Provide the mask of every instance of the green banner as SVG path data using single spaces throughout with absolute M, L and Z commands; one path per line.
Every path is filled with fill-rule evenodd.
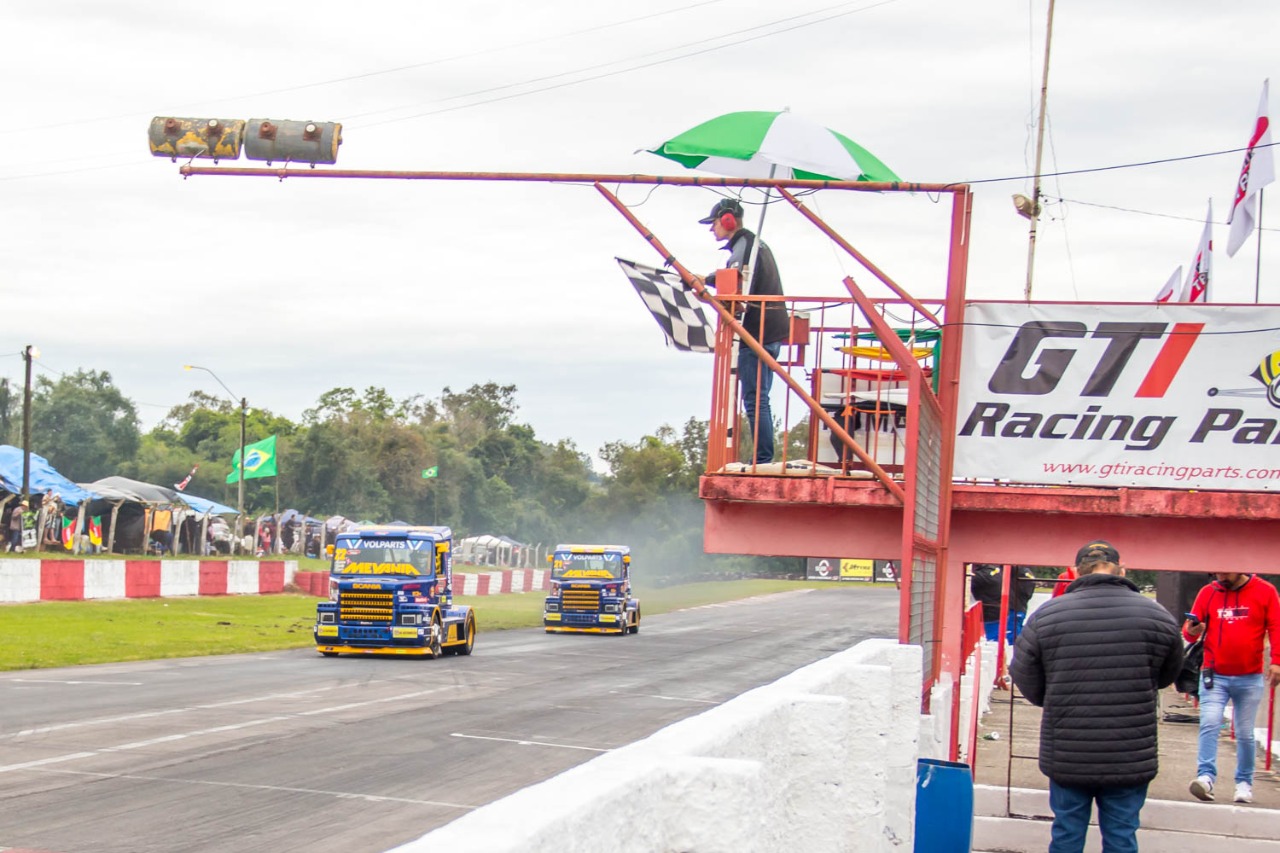
M 423 479 L 437 478 L 439 473 L 438 466 L 434 466 L 423 470 L 421 475 Z

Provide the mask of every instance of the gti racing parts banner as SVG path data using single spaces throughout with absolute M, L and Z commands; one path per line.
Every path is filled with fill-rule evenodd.
M 1280 491 L 1280 306 L 1204 304 L 1080 304 L 974 302 L 966 306 L 954 471 L 955 478 L 1041 484 L 1251 491 Z

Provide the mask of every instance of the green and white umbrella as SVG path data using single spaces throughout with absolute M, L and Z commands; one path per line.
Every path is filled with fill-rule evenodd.
M 902 180 L 880 160 L 848 137 L 784 110 L 780 112 L 749 111 L 728 113 L 698 125 L 655 147 L 646 150 L 690 168 L 735 177 L 895 182 Z

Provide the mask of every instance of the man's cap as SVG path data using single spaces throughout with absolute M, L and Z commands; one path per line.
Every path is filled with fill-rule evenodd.
M 1079 549 L 1076 556 L 1075 565 L 1078 566 L 1086 562 L 1106 562 L 1118 565 L 1120 561 L 1119 553 L 1112 544 L 1104 540 L 1095 540 Z
M 716 202 L 708 216 L 698 221 L 702 224 L 710 224 L 719 219 L 724 213 L 732 213 L 739 222 L 743 221 L 744 213 L 743 208 L 741 204 L 738 200 L 730 198 L 723 198 Z

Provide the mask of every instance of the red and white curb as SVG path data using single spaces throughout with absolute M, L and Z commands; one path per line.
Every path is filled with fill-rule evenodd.
M 122 560 L 46 560 L 34 559 L 0 560 L 0 603 L 170 597 L 180 596 L 278 594 L 292 581 L 297 569 L 297 561 Z

